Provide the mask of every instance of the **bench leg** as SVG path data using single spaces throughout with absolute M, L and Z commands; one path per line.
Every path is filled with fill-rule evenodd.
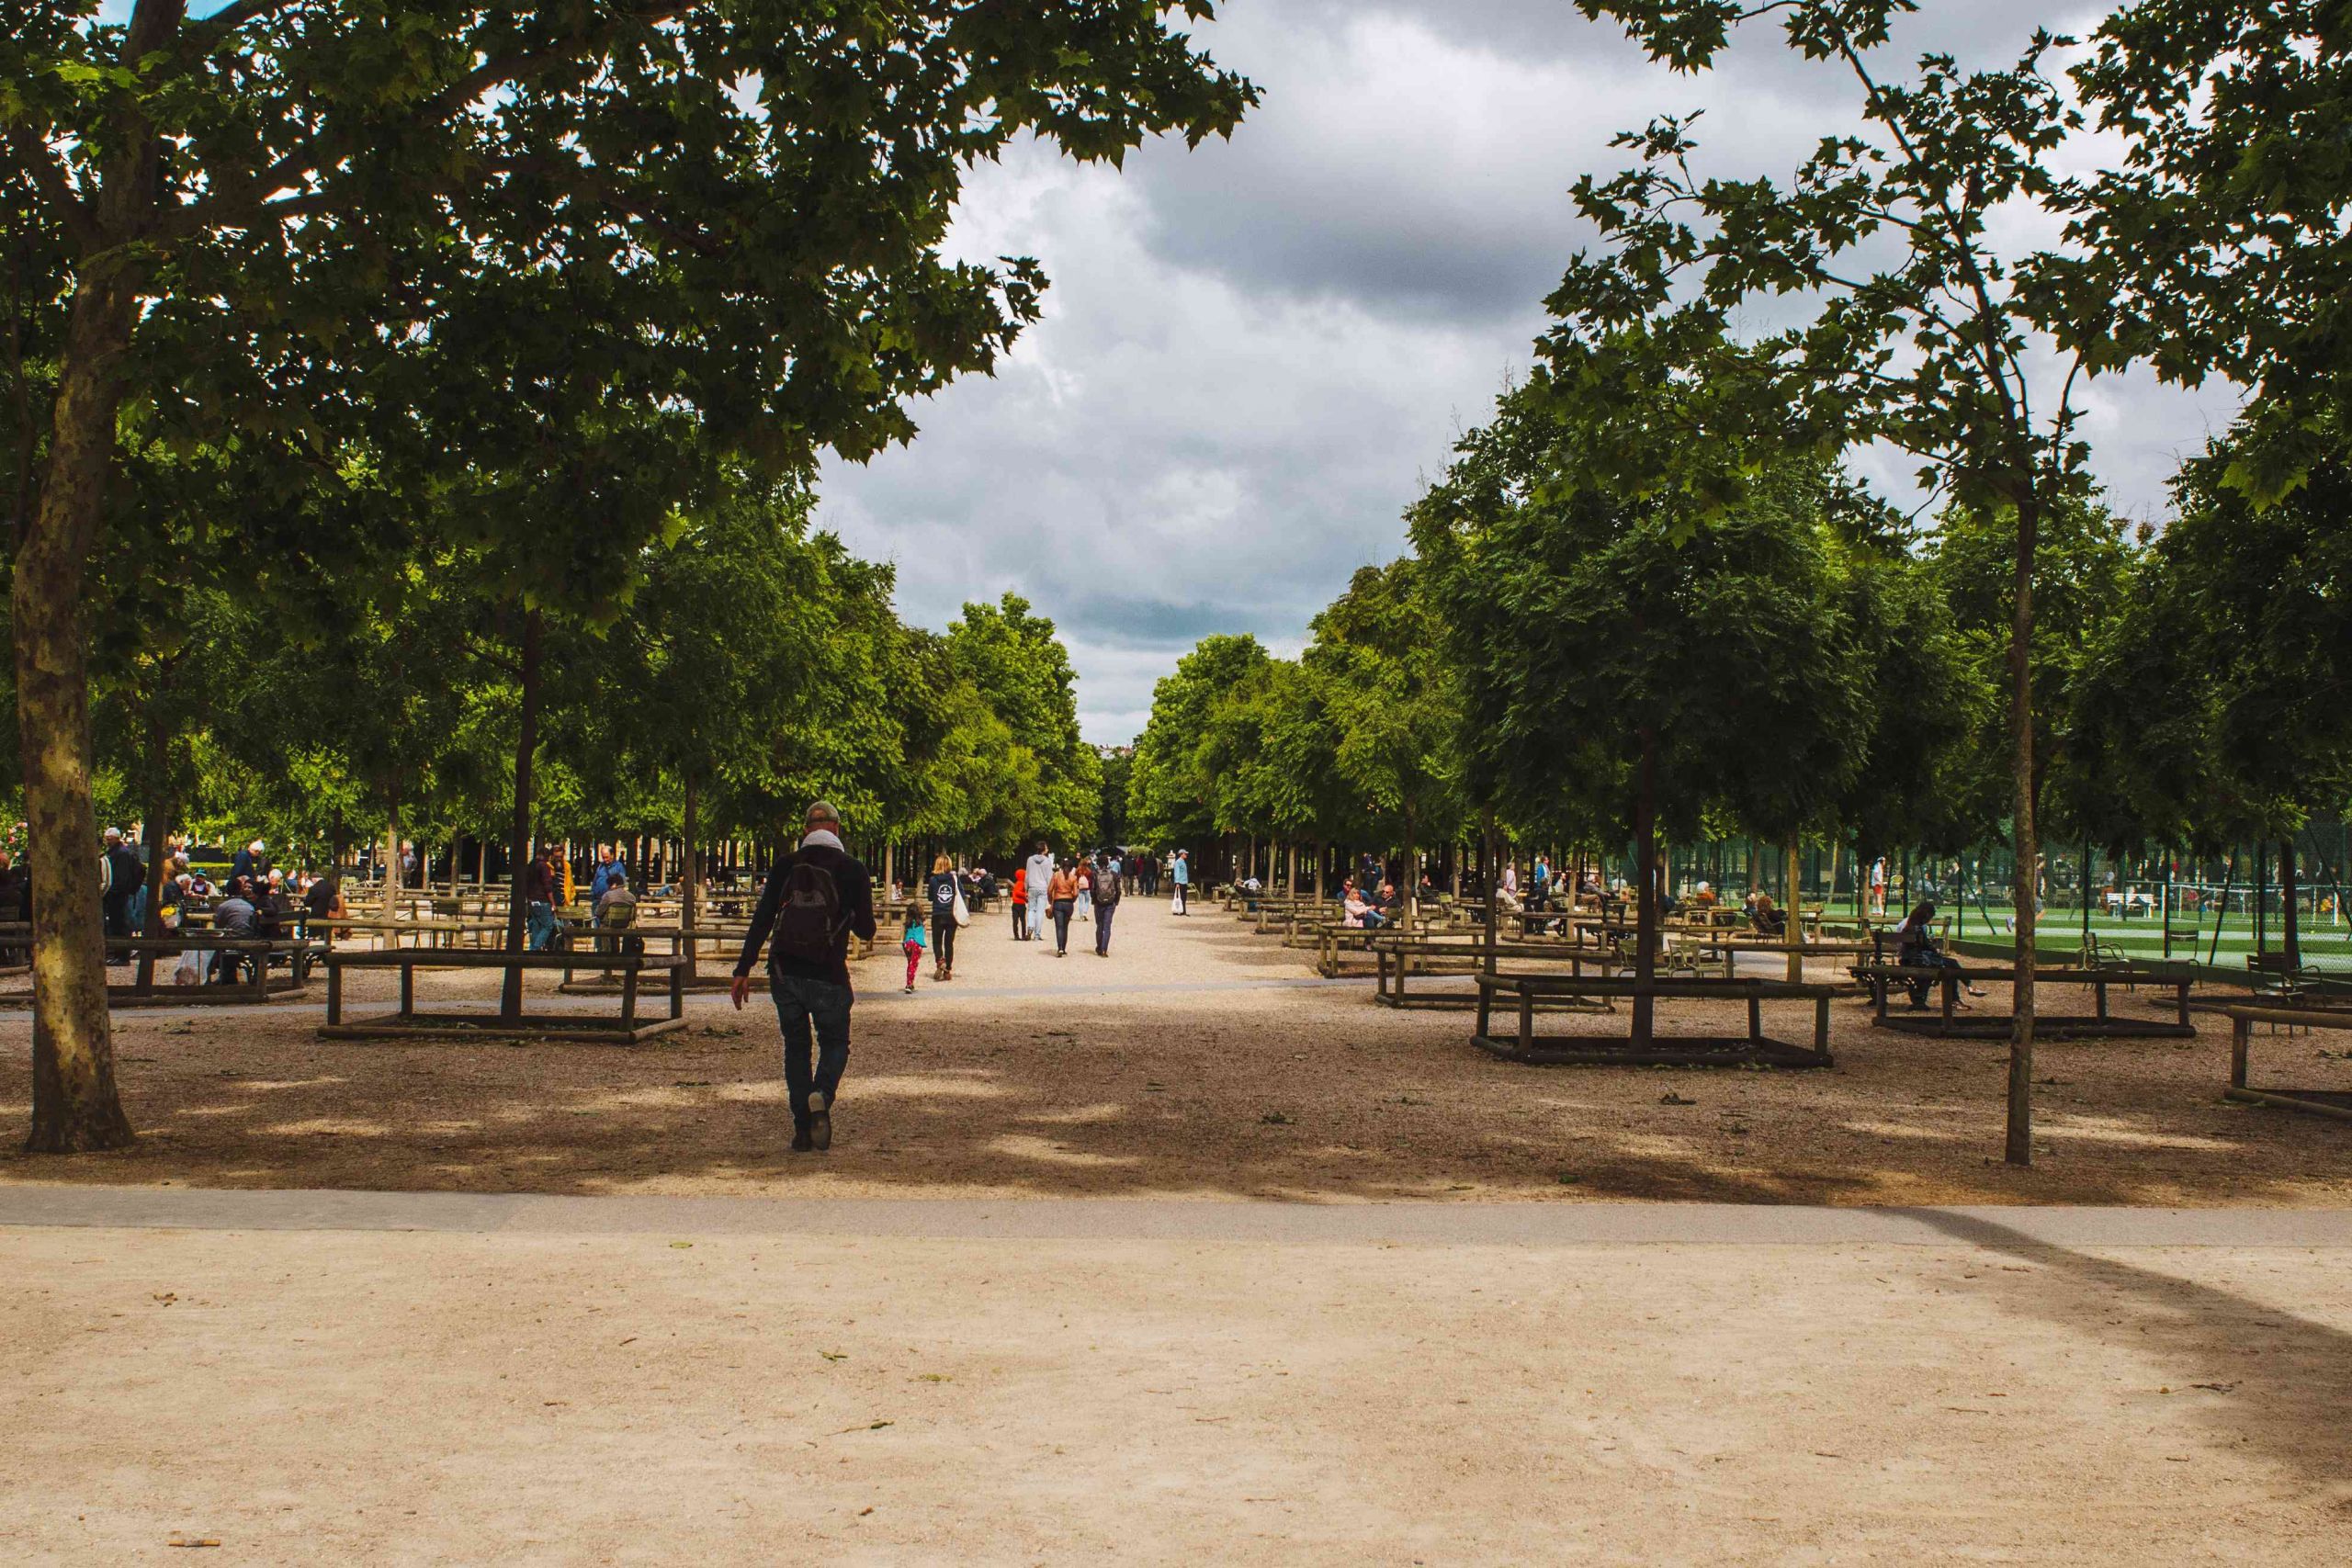
M 327 1022 L 330 1027 L 340 1026 L 342 1020 L 342 968 L 340 964 L 330 964 L 328 968 L 327 993 Z
M 2233 1088 L 2245 1089 L 2247 1083 L 2251 1022 L 2245 1019 L 2233 1020 L 2232 1044 L 2231 1084 Z
M 625 1032 L 634 1032 L 639 973 L 632 966 L 624 972 L 621 1021 Z
M 1523 1055 L 1532 1052 L 1533 1034 L 1533 993 L 1523 987 L 1520 993 L 1519 1018 L 1519 1045 Z
M 404 962 L 401 966 L 400 1018 L 403 1021 L 413 1020 L 414 1013 L 414 962 Z
M 1760 997 L 1752 992 L 1747 998 L 1748 1038 L 1751 1043 L 1760 1042 L 1761 1038 L 1760 1008 Z
M 685 969 L 673 967 L 670 973 L 669 995 L 670 1004 L 670 1018 L 675 1020 L 683 1017 Z
M 1825 997 L 1815 998 L 1815 1047 L 1816 1054 L 1826 1059 L 1828 1055 L 1830 1012 L 1829 998 Z

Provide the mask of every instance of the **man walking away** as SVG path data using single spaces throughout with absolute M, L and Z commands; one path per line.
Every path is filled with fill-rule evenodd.
M 829 1150 L 831 1138 L 831 1111 L 847 1064 L 853 993 L 845 963 L 850 935 L 871 941 L 876 930 L 869 870 L 846 852 L 839 835 L 839 815 L 831 804 L 819 800 L 808 807 L 798 850 L 779 855 L 768 875 L 734 973 L 729 997 L 739 1011 L 749 998 L 751 968 L 764 942 L 769 943 L 770 987 L 783 1038 L 784 1069 L 795 1132 L 791 1146 L 795 1152 Z
M 1174 855 L 1170 874 L 1174 886 L 1173 912 L 1180 917 L 1188 913 L 1187 902 L 1191 874 L 1186 851 L 1179 850 Z
M 1094 893 L 1095 924 L 1095 950 L 1098 955 L 1107 957 L 1114 915 L 1123 896 L 1122 882 L 1114 860 L 1104 875 L 1097 877 Z
M 1047 928 L 1048 897 L 1050 886 L 1056 872 L 1055 863 L 1046 840 L 1040 839 L 1036 844 L 1036 852 L 1030 856 L 1024 865 L 1029 908 L 1028 926 L 1033 937 L 1041 941 Z

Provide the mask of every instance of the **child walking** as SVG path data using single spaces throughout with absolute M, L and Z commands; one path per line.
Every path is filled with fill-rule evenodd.
M 925 908 L 922 899 L 910 899 L 907 908 L 906 933 L 903 948 L 907 962 L 907 971 L 904 993 L 910 995 L 915 991 L 915 982 L 921 960 L 926 947 Z

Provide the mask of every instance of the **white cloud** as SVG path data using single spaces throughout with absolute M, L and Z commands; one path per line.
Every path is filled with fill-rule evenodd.
M 1742 39 L 1720 73 L 1677 77 L 1649 63 L 1612 28 L 1585 25 L 1564 0 L 1239 0 L 1203 36 L 1221 61 L 1260 82 L 1268 98 L 1228 145 L 1148 147 L 1120 174 L 1074 168 L 1030 148 L 975 179 L 956 233 L 962 254 L 1035 254 L 1055 278 L 1046 315 L 993 379 L 956 385 L 920 412 L 926 433 L 912 448 L 826 474 L 822 517 L 859 549 L 898 560 L 906 614 L 942 625 L 963 601 L 1018 589 L 1061 624 L 1075 654 L 1089 738 L 1123 741 L 1142 726 L 1152 683 L 1202 634 L 1247 630 L 1290 648 L 1355 567 L 1403 549 L 1401 513 L 1530 351 L 1544 297 L 1584 237 L 1566 192 L 1581 174 L 1623 166 L 1608 138 L 1660 112 L 1704 107 L 1709 166 L 1737 174 L 1788 169 L 1851 107 L 1835 76 L 1793 59 L 1767 28 Z M 2229 415 L 2225 393 L 2194 397 L 2129 376 L 2092 386 L 2085 427 L 2113 499 L 2128 512 L 2155 513 L 2174 463 Z M 2092 9 L 2045 0 L 1930 5 L 1898 34 L 1892 56 L 1945 48 L 1980 63 L 2012 59 L 2037 21 L 2080 30 Z M 1894 494 L 1907 492 L 1913 462 L 1875 454 L 1860 466 Z

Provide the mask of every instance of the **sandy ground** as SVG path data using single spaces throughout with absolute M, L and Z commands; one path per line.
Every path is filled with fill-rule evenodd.
M 217 1542 L 220 1562 L 2343 1562 L 2352 1527 L 2346 1412 L 2352 1382 L 2352 1291 L 2337 1250 L 2036 1247 L 1979 1224 L 1943 1245 L 1489 1247 L 701 1235 L 0 1230 L 0 1557 L 40 1563 L 179 1560 L 174 1542 Z
M 646 1046 L 319 1042 L 317 1004 L 123 1015 L 119 1040 L 137 1147 L 71 1160 L 0 1156 L 1 1562 L 2344 1562 L 2352 1534 L 2352 1286 L 2342 1213 L 2352 1189 L 2344 1126 L 2221 1102 L 2222 1038 L 2048 1047 L 2038 1166 L 1998 1163 L 2003 1048 L 1881 1034 L 1840 1003 L 1834 1072 L 1523 1069 L 1474 1051 L 1464 1014 L 1394 1014 L 1226 919 L 1132 904 L 1110 961 L 1012 946 L 999 921 L 967 935 L 956 982 L 900 998 L 888 960 L 865 966 L 853 1067 L 830 1156 L 787 1155 L 771 1013 L 697 1000 L 691 1029 Z M 2052 1235 L 2026 1202 L 2267 1206 L 2267 1214 L 2125 1215 L 2177 1230 L 2129 1243 Z M 22 1121 L 28 1022 L 0 1018 L 1 1121 Z M 2278 1075 L 2313 1080 L 2344 1068 L 2304 1036 L 2262 1043 Z M 1890 1243 L 1867 1203 L 2002 1204 L 1902 1220 L 1932 1235 Z M 1600 1198 L 1709 1198 L 1772 1207 L 1596 1205 Z M 445 975 L 431 995 L 480 998 L 481 977 Z
M 257 1009 L 120 1013 L 121 1082 L 141 1141 L 129 1151 L 60 1160 L 0 1151 L 0 1180 L 510 1191 L 970 1196 L 1063 1195 L 1563 1201 L 1626 1197 L 1837 1203 L 1984 1202 L 2321 1205 L 2352 1203 L 2352 1138 L 2342 1124 L 2222 1101 L 2228 1047 L 2221 1021 L 2205 1019 L 2198 1040 L 2051 1043 L 2041 1049 L 2038 1165 L 2021 1172 L 1999 1161 L 2006 1045 L 1927 1040 L 1873 1030 L 1859 1002 L 1836 1003 L 1835 1070 L 1798 1072 L 1525 1068 L 1472 1049 L 1465 1013 L 1398 1013 L 1372 1003 L 1369 982 L 1316 982 L 1304 958 L 1208 907 L 1185 920 L 1136 899 L 1121 912 L 1113 957 L 1098 961 L 1081 925 L 1067 960 L 1012 942 L 1001 914 L 965 933 L 956 980 L 901 997 L 895 954 L 861 965 L 854 1057 L 829 1157 L 788 1156 L 773 1014 L 761 999 L 738 1015 L 718 996 L 694 998 L 689 1029 L 639 1047 L 500 1043 L 322 1043 L 322 994 Z M 2352 1087 L 2351 1037 L 2261 1037 L 2260 1066 L 2277 1079 Z M 0 1018 L 0 1123 L 23 1122 L 30 1022 L 22 1012 Z M 483 999 L 495 981 L 447 971 L 420 980 L 428 995 Z M 1731 1008 L 1683 1007 L 1668 1027 L 1738 1031 Z M 1548 1027 L 1602 1032 L 1623 1019 L 1561 1019 Z M 611 1000 L 548 998 L 548 1004 L 612 1010 Z M 389 981 L 371 977 L 360 997 L 390 997 Z

